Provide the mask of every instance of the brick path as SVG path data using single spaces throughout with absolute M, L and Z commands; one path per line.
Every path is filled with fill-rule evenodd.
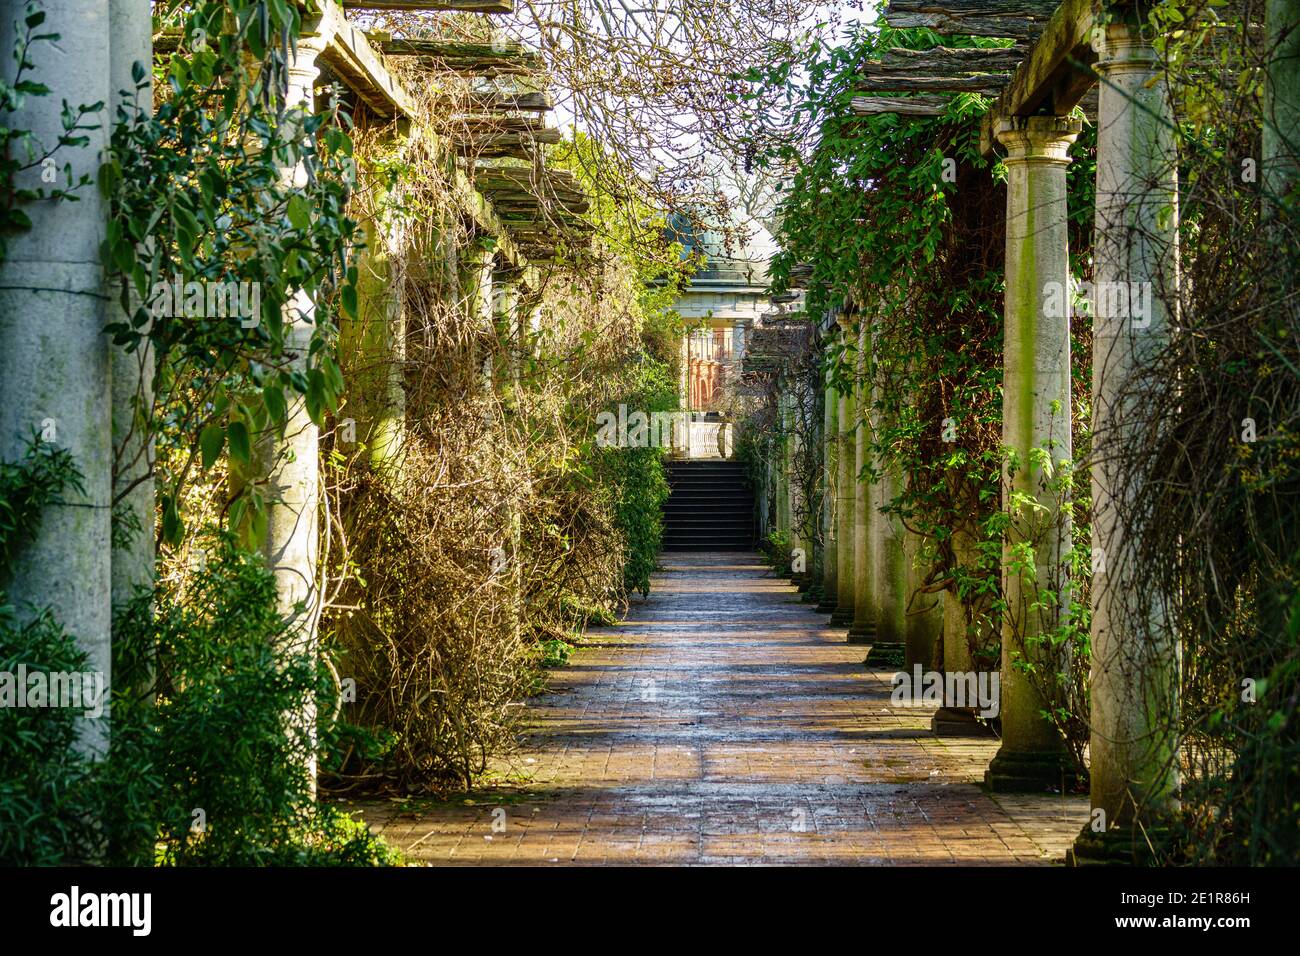
M 888 673 L 863 669 L 863 648 L 850 645 L 753 555 L 666 553 L 651 596 L 617 627 L 592 629 L 566 668 L 555 671 L 550 692 L 529 704 L 536 730 L 500 775 L 510 782 L 474 795 L 474 800 L 411 807 L 389 802 L 361 805 L 370 826 L 415 859 L 441 864 L 563 864 L 640 863 L 703 864 L 1020 864 L 1057 862 L 1087 819 L 1086 797 L 990 797 L 977 786 L 997 741 L 980 739 L 937 739 L 928 732 L 931 709 L 890 706 Z

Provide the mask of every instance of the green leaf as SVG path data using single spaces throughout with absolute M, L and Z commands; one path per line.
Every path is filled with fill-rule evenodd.
M 182 521 L 174 498 L 170 496 L 163 496 L 163 510 L 162 533 L 164 542 L 174 547 L 181 543 L 184 533 L 184 525 Z
M 203 429 L 200 436 L 200 444 L 202 456 L 202 465 L 205 471 L 210 469 L 219 456 L 224 445 L 225 441 L 226 430 L 219 424 L 213 423 Z
M 237 419 L 231 421 L 227 427 L 227 431 L 229 442 L 230 454 L 233 459 L 245 465 L 251 464 L 251 444 L 247 425 L 242 421 Z
M 263 397 L 266 408 L 273 422 L 278 425 L 284 422 L 287 416 L 287 405 L 282 387 L 275 385 L 268 385 L 263 388 Z
M 291 224 L 295 228 L 302 231 L 307 231 L 311 225 L 310 207 L 306 199 L 300 194 L 295 194 L 288 200 L 287 214 Z

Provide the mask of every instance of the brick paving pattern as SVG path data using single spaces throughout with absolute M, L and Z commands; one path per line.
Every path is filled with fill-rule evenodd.
M 666 553 L 651 595 L 618 626 L 591 629 L 567 667 L 555 671 L 549 692 L 529 703 L 533 732 L 497 776 L 508 782 L 464 800 L 410 809 L 389 801 L 359 805 L 372 828 L 416 860 L 439 864 L 875 864 L 1041 864 L 1058 862 L 1088 817 L 1087 797 L 1052 794 L 993 798 L 977 786 L 998 744 L 993 739 L 936 738 L 928 731 L 932 708 L 892 706 L 888 672 L 863 669 L 864 647 L 852 645 L 752 554 Z

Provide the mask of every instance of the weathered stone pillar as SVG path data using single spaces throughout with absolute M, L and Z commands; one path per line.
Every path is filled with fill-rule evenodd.
M 512 394 L 517 390 L 520 370 L 516 342 L 518 335 L 520 297 L 518 271 L 502 271 L 493 276 L 493 321 L 502 354 L 494 369 L 495 376 L 499 387 L 508 383 Z
M 1268 0 L 1266 8 L 1266 46 L 1271 55 L 1265 74 L 1264 117 L 1262 137 L 1261 185 L 1266 204 L 1278 207 L 1300 177 L 1300 5 L 1293 0 Z
M 874 638 L 867 660 L 869 664 L 901 663 L 904 659 L 906 640 L 907 564 L 904 554 L 902 524 L 897 516 L 882 513 L 880 509 L 888 505 L 898 492 L 898 479 L 895 473 L 886 470 L 876 488 L 876 498 L 869 545 L 869 559 L 874 581 L 874 592 L 877 609 Z
M 833 613 L 836 607 L 838 592 L 838 547 L 836 523 L 838 472 L 837 454 L 839 446 L 837 438 L 839 397 L 831 387 L 828 373 L 823 376 L 824 386 L 822 393 L 824 412 L 821 440 L 823 456 L 821 508 L 822 546 L 822 596 L 816 610 L 821 613 Z
M 872 497 L 868 559 L 875 605 L 874 632 L 871 648 L 866 659 L 867 664 L 901 664 L 905 655 L 907 566 L 903 551 L 902 523 L 897 516 L 882 512 L 900 492 L 901 479 L 886 462 L 877 460 L 881 479 L 872 487 Z M 879 434 L 880 425 L 879 412 L 882 386 L 873 378 L 868 390 L 872 397 L 871 430 L 873 435 Z M 876 347 L 876 332 L 873 326 L 866 333 L 872 348 Z
M 992 643 L 994 638 L 985 622 L 987 603 L 975 598 L 964 599 L 951 587 L 943 596 L 942 667 L 945 677 L 943 704 L 932 719 L 931 729 L 937 736 L 993 736 L 990 727 L 976 719 L 977 708 L 965 697 L 956 697 L 956 676 L 972 674 L 976 669 L 976 653 Z M 955 563 L 966 568 L 973 567 L 978 561 L 978 528 L 973 521 L 961 521 L 951 529 L 950 545 Z
M 810 548 L 805 526 L 806 512 L 802 479 L 803 431 L 804 420 L 797 381 L 788 381 L 788 390 L 785 394 L 785 446 L 784 467 L 786 478 L 787 502 L 787 519 L 790 546 L 792 551 L 792 565 L 789 571 L 792 579 L 802 591 L 807 585 Z
M 837 470 L 837 604 L 830 623 L 837 627 L 851 625 L 854 617 L 854 537 L 856 496 L 855 489 L 856 434 L 859 426 L 856 416 L 856 405 L 852 388 L 838 397 Z M 840 318 L 840 335 L 847 341 L 850 334 L 850 327 Z
M 1136 542 L 1126 534 L 1125 516 L 1141 497 L 1125 467 L 1146 411 L 1138 374 L 1163 347 L 1177 312 L 1177 171 L 1168 93 L 1156 55 L 1137 27 L 1115 22 L 1107 28 L 1106 53 L 1095 68 L 1102 77 L 1098 121 L 1095 256 L 1095 295 L 1093 346 L 1093 542 L 1090 779 L 1094 820 L 1076 844 L 1076 854 L 1085 857 L 1133 841 L 1132 822 L 1138 817 L 1149 835 L 1176 804 L 1178 781 L 1178 647 L 1166 626 L 1159 596 L 1137 587 Z M 1117 288 L 1123 295 L 1103 294 Z
M 679 383 L 680 405 L 681 409 L 688 411 L 692 408 L 691 397 L 692 397 L 690 375 L 690 332 L 683 332 L 681 337 L 679 355 L 681 366 L 679 374 Z
M 849 643 L 868 644 L 874 639 L 877 610 L 873 569 L 870 565 L 869 545 L 877 515 L 875 509 L 877 495 L 874 484 L 862 473 L 870 461 L 870 444 L 872 440 L 872 406 L 870 389 L 866 379 L 869 369 L 866 357 L 870 343 L 868 326 L 869 315 L 859 311 L 859 322 L 856 332 L 858 350 L 855 365 L 854 388 L 860 422 L 856 434 L 854 464 L 854 618 L 848 633 Z
M 494 253 L 476 244 L 463 255 L 462 275 L 460 282 L 465 305 L 466 317 L 472 328 L 485 332 L 494 330 L 494 286 L 495 258 Z M 474 360 L 478 371 L 479 385 L 486 392 L 491 393 L 495 380 L 493 364 L 495 357 L 493 350 L 489 348 L 475 355 Z
M 782 534 L 788 536 L 790 532 L 789 515 L 789 486 L 786 462 L 786 445 L 787 439 L 785 431 L 787 420 L 786 397 L 784 387 L 778 386 L 776 397 L 776 417 L 780 438 L 777 453 L 774 457 L 775 518 L 777 531 Z
M 57 502 L 42 509 L 40 531 L 19 553 L 10 580 L 0 582 L 24 622 L 46 607 L 87 656 L 89 669 L 104 674 L 106 694 L 111 678 L 111 579 L 110 543 L 113 464 L 109 338 L 104 333 L 107 294 L 98 250 L 107 232 L 107 202 L 93 184 L 107 143 L 111 110 L 88 115 L 87 145 L 61 147 L 51 158 L 60 171 L 70 164 L 74 181 L 86 174 L 93 185 L 77 190 L 79 201 L 17 201 L 32 227 L 8 236 L 7 254 L 0 266 L 0 461 L 18 462 L 33 438 L 67 450 L 83 477 L 84 493 L 65 487 Z M 26 78 L 50 86 L 51 94 L 27 97 L 9 124 L 32 132 L 38 152 L 54 148 L 62 133 L 61 108 L 114 101 L 110 93 L 109 0 L 44 0 L 45 21 L 38 31 L 60 34 L 58 43 L 36 43 L 27 54 L 36 67 Z M 84 753 L 101 757 L 109 745 L 108 709 L 99 719 L 78 718 L 78 748 Z M 21 26 L 21 4 L 6 4 L 0 23 L 0 50 L 13 51 L 15 20 Z M 16 189 L 51 189 L 39 164 L 14 176 Z
M 131 354 L 122 347 L 111 347 L 112 423 L 114 446 L 113 478 L 114 498 L 120 498 L 119 511 L 138 527 L 124 547 L 114 548 L 112 556 L 112 603 L 116 609 L 131 599 L 139 589 L 153 586 L 155 565 L 155 483 L 152 475 L 153 445 L 150 435 L 155 364 L 153 346 L 147 340 Z M 112 0 L 110 7 L 110 96 L 105 114 L 116 121 L 119 104 L 131 115 L 149 116 L 152 111 L 152 30 L 148 7 L 139 0 Z M 130 321 L 120 304 L 118 288 L 109 289 L 110 321 Z M 144 70 L 144 87 L 137 92 L 132 66 L 138 62 Z
M 1043 640 L 1064 614 L 1065 565 L 1071 545 L 1067 510 L 1062 508 L 1062 493 L 1052 482 L 1072 460 L 1070 378 L 1071 374 L 1067 194 L 1068 149 L 1082 127 L 1078 120 L 1048 116 L 1003 120 L 996 134 L 1007 150 L 1007 221 L 1006 236 L 1003 419 L 1003 507 L 1011 516 L 1003 553 L 1003 591 L 1007 606 L 1002 633 L 1001 700 L 1002 745 L 986 773 L 986 781 L 993 790 L 1037 790 L 1060 785 L 1071 771 L 1058 731 L 1040 715 L 1047 705 L 1040 684 L 1051 682 L 1059 664 Z M 1040 591 L 1058 595 L 1055 606 L 1041 607 Z M 1020 505 L 1012 498 L 1020 496 L 1036 504 Z M 1024 672 L 1025 665 L 1034 668 L 1036 680 Z
M 343 315 L 340 321 L 339 353 L 345 357 L 348 389 L 345 420 L 351 418 L 356 439 L 365 446 L 372 465 L 379 472 L 393 468 L 400 460 L 404 442 L 405 398 L 403 367 L 405 356 L 405 312 L 402 249 L 405 231 L 382 191 L 383 185 L 377 182 L 374 215 L 361 222 L 367 247 L 358 259 L 358 314 L 354 319 Z M 340 432 L 340 449 L 351 454 L 345 435 Z
M 905 599 L 905 668 L 910 674 L 913 666 L 919 664 L 923 670 L 930 670 L 938 663 L 935 659 L 936 644 L 942 637 L 944 605 L 942 592 L 923 592 L 931 567 L 922 563 L 923 539 L 916 532 L 904 531 L 903 548 L 906 576 Z
M 321 596 L 317 573 L 319 554 L 319 430 L 308 414 L 304 396 L 296 395 L 290 398 L 283 435 L 266 434 L 259 437 L 250 472 L 265 479 L 267 518 L 264 536 L 256 543 L 276 581 L 278 612 L 290 625 L 283 648 L 284 653 L 314 657 L 318 654 L 317 626 L 321 609 Z M 288 70 L 287 108 L 300 107 L 310 114 L 314 109 L 314 84 L 319 74 L 316 59 L 324 49 L 325 38 L 304 30 Z M 307 292 L 298 289 L 284 307 L 284 347 L 289 367 L 305 374 L 314 327 L 315 303 Z M 306 771 L 313 790 L 316 773 L 316 711 L 314 701 L 309 701 L 302 712 L 285 715 L 303 742 L 306 750 L 291 757 Z M 307 173 L 302 165 L 283 170 L 287 183 L 305 186 Z M 232 468 L 232 481 L 237 485 L 249 477 Z

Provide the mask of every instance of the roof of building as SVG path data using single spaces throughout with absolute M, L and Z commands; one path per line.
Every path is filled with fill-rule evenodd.
M 684 213 L 675 213 L 670 217 L 666 230 L 668 237 L 683 246 L 683 258 L 701 252 L 705 258 L 704 266 L 692 277 L 691 287 L 751 287 L 766 288 L 768 281 L 768 264 L 777 247 L 769 234 L 758 222 L 746 221 L 732 226 L 730 230 L 715 220 L 701 222 Z M 728 242 L 727 231 L 734 237 Z

